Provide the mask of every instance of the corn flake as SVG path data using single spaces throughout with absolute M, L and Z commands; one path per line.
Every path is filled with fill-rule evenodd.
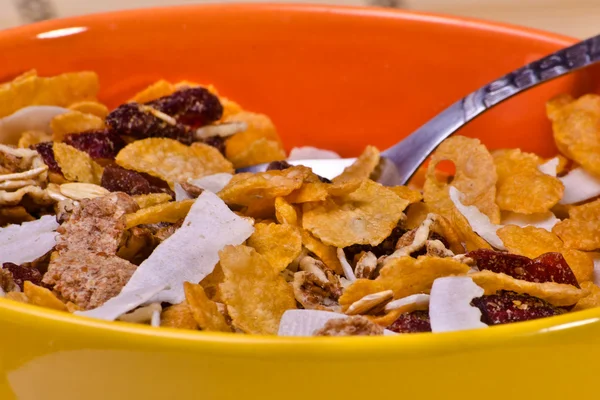
M 600 307 L 600 289 L 597 285 L 590 281 L 581 283 L 581 289 L 589 293 L 587 295 L 579 300 L 573 309 L 573 311 L 578 311 L 593 308 Z
M 304 181 L 311 173 L 310 169 L 301 166 L 297 166 L 282 170 L 274 170 L 253 174 L 236 174 L 227 185 L 218 194 L 221 199 L 227 203 L 248 206 L 259 200 L 270 200 L 274 204 L 275 198 L 285 196 L 302 186 Z
M 586 250 L 590 251 L 600 248 L 600 199 L 578 206 L 571 207 L 568 212 L 569 218 L 559 222 L 553 227 L 552 231 L 562 239 L 566 247 L 582 250 Z
M 409 201 L 409 204 L 413 204 L 418 203 L 423 199 L 423 197 L 420 191 L 410 188 L 406 186 L 394 186 L 388 188 L 395 193 L 400 197 Z
M 469 271 L 469 266 L 449 258 L 444 258 L 421 256 L 416 259 L 406 256 L 393 259 L 385 264 L 376 280 L 358 279 L 349 286 L 338 301 L 345 309 L 353 303 L 367 295 L 387 290 L 393 290 L 395 299 L 403 298 L 418 293 L 429 293 L 435 279 L 446 276 L 463 275 Z
M 219 286 L 224 280 L 224 274 L 220 264 L 218 262 L 212 272 L 205 277 L 200 283 L 204 290 L 206 295 L 212 300 L 216 302 L 222 302 L 222 298 L 220 294 Z
M 29 281 L 24 281 L 24 288 L 23 293 L 27 296 L 29 303 L 39 306 L 53 309 L 61 311 L 67 311 L 66 305 L 60 300 L 49 290 L 43 287 L 35 285 Z
M 342 173 L 333 179 L 333 183 L 340 183 L 348 181 L 368 179 L 378 166 L 380 159 L 380 154 L 378 149 L 373 146 L 367 146 L 363 152 L 352 165 L 346 167 Z
M 233 173 L 233 168 L 230 162 L 226 160 L 216 148 L 200 143 L 195 143 L 191 146 L 187 146 L 173 139 L 161 138 L 148 138 L 132 142 L 118 153 L 115 161 L 122 167 L 140 172 L 144 172 L 162 179 L 172 184 L 176 182 L 185 182 L 189 179 L 195 179 L 221 172 Z
M 566 247 L 559 237 L 553 233 L 541 228 L 531 227 L 533 226 L 521 227 L 513 225 L 508 225 L 498 230 L 497 233 L 509 252 L 531 258 L 535 258 L 543 254 L 550 252 L 560 252 L 563 256 L 579 282 L 583 282 L 592 280 L 593 274 L 593 262 L 589 255 L 581 251 Z
M 207 331 L 226 332 L 231 332 L 231 328 L 227 323 L 223 315 L 219 311 L 215 302 L 209 299 L 206 295 L 202 286 L 197 284 L 192 284 L 188 282 L 184 282 L 184 289 L 187 303 L 191 311 L 193 317 L 201 330 Z
M 494 161 L 498 175 L 496 201 L 501 210 L 511 211 L 525 214 L 540 213 L 550 210 L 562 197 L 564 190 L 564 186 L 558 178 L 545 174 L 539 170 L 540 160 L 536 154 L 524 153 L 519 149 L 513 149 L 494 152 Z
M 301 203 L 322 201 L 326 200 L 329 195 L 328 187 L 329 185 L 324 183 L 318 182 L 309 182 L 303 184 L 300 188 L 295 190 L 291 193 L 285 197 L 286 201 L 292 204 L 297 204 Z
M 290 225 L 295 226 L 299 226 L 299 210 L 295 206 L 291 205 L 288 201 L 281 197 L 277 197 L 275 200 L 275 212 L 276 218 L 278 223 Z
M 187 302 L 183 302 L 169 307 L 162 311 L 161 316 L 160 326 L 181 329 L 198 330 L 198 325 Z
M 54 141 L 62 141 L 66 135 L 71 134 L 80 133 L 93 130 L 100 130 L 105 128 L 104 120 L 92 114 L 87 114 L 77 111 L 70 111 L 56 116 L 51 120 L 50 125 L 53 133 L 52 137 Z
M 303 203 L 302 225 L 324 243 L 338 247 L 345 247 L 355 244 L 364 244 L 377 245 L 387 238 L 398 222 L 404 215 L 403 211 L 408 204 L 407 200 L 401 198 L 385 187 L 370 180 L 365 180 L 357 190 L 345 196 L 331 198 L 319 203 Z
M 498 224 L 500 220 L 500 211 L 496 203 L 496 189 L 497 175 L 493 158 L 484 145 L 477 139 L 468 138 L 461 136 L 453 136 L 442 143 L 433 155 L 429 164 L 424 189 L 424 201 L 432 206 L 432 211 L 440 214 L 450 219 L 450 214 L 454 207 L 449 197 L 448 191 L 450 184 L 445 181 L 439 181 L 436 175 L 436 168 L 439 163 L 446 160 L 454 163 L 456 171 L 451 184 L 464 194 L 463 203 L 467 206 L 473 205 L 489 217 L 492 223 Z
M 567 96 L 561 96 L 550 101 L 547 106 L 547 114 L 551 121 L 556 145 L 564 155 L 580 164 L 586 170 L 596 175 L 600 175 L 600 95 L 588 94 L 575 100 Z
M 339 274 L 343 274 L 343 269 L 337 255 L 337 249 L 333 246 L 327 245 L 323 243 L 318 239 L 314 237 L 311 233 L 302 228 L 301 233 L 303 246 L 318 257 L 327 267 Z
M 164 193 L 149 193 L 151 194 L 138 195 L 132 196 L 133 200 L 137 203 L 140 209 L 146 208 L 171 201 L 172 199 L 171 195 Z
M 469 275 L 477 285 L 484 289 L 486 295 L 491 295 L 502 290 L 513 291 L 519 293 L 524 293 L 547 301 L 556 306 L 569 306 L 575 304 L 586 295 L 587 292 L 572 285 L 549 282 L 539 283 L 519 280 L 502 273 L 496 273 L 486 270 Z
M 141 91 L 135 94 L 131 101 L 136 102 L 141 104 L 149 102 L 165 96 L 168 96 L 172 94 L 177 90 L 175 86 L 169 82 L 165 80 L 159 80 Z
M 65 107 L 78 101 L 91 100 L 95 100 L 99 87 L 99 83 L 97 74 L 93 72 L 79 72 L 77 73 L 67 73 L 52 77 L 44 78 L 33 74 L 20 76 L 12 82 L 0 85 L 0 118 L 11 114 L 24 107 L 35 105 L 51 105 Z
M 255 334 L 277 334 L 280 320 L 283 313 L 287 310 L 296 308 L 296 302 L 292 288 L 279 273 L 268 262 L 265 258 L 250 247 L 242 246 L 226 246 L 220 253 L 220 261 L 226 279 L 220 286 L 223 298 L 228 307 L 228 311 L 235 326 L 245 332 Z
M 108 108 L 103 104 L 96 101 L 81 101 L 71 104 L 69 107 L 70 110 L 83 113 L 84 114 L 88 114 L 96 116 L 103 120 L 105 119 L 109 112 Z
M 302 238 L 297 228 L 291 225 L 281 225 L 273 223 L 268 224 L 264 223 L 259 223 L 254 226 L 255 230 L 248 240 L 247 245 L 255 249 L 259 254 L 263 255 L 276 271 L 281 272 L 302 252 Z
M 54 156 L 65 178 L 70 181 L 88 183 L 99 185 L 101 182 L 103 168 L 98 164 L 86 153 L 78 150 L 73 147 L 56 141 L 53 145 Z
M 286 156 L 285 152 L 279 142 L 262 138 L 260 138 L 248 144 L 246 148 L 241 152 L 236 154 L 230 154 L 226 157 L 231 161 L 235 168 L 242 168 L 248 166 L 275 161 L 285 160 Z
M 194 199 L 182 200 L 184 201 L 163 203 L 145 208 L 143 208 L 132 214 L 128 214 L 125 216 L 126 228 L 129 229 L 135 226 L 145 224 L 152 224 L 164 222 L 174 223 L 184 218 L 185 218 L 195 201 Z
M 20 139 L 19 137 L 18 146 L 20 148 L 29 148 L 34 145 L 44 142 L 50 141 L 52 140 L 52 136 L 46 132 L 42 131 L 29 130 L 22 133 Z

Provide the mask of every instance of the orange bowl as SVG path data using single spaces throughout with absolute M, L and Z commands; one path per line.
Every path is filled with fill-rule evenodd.
M 571 39 L 547 33 L 472 20 L 377 9 L 287 5 L 217 5 L 120 12 L 54 21 L 0 32 L 0 81 L 35 67 L 43 76 L 87 68 L 100 73 L 103 100 L 113 106 L 158 78 L 213 83 L 222 94 L 273 118 L 287 146 L 312 145 L 355 156 L 367 143 L 383 148 L 397 141 L 458 98 L 514 68 L 575 42 Z M 231 399 L 350 399 L 392 397 L 460 399 L 555 398 L 595 395 L 593 362 L 600 358 L 600 309 L 476 331 L 374 338 L 280 338 L 190 332 L 92 320 L 0 299 L 0 397 L 26 399 L 149 399 L 180 398 Z M 466 127 L 461 133 L 480 138 L 489 148 L 518 147 L 547 156 L 556 154 L 544 108 L 545 100 L 564 91 L 576 95 L 597 90 L 600 76 L 597 69 L 589 69 L 552 82 L 502 104 Z

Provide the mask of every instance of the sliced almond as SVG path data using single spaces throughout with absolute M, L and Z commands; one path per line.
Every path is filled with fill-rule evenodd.
M 48 166 L 45 165 L 40 167 L 29 170 L 24 172 L 14 173 L 10 174 L 0 175 L 0 182 L 26 179 L 36 177 L 48 170 Z
M 248 128 L 248 123 L 241 121 L 234 121 L 220 124 L 210 125 L 204 126 L 196 130 L 195 135 L 198 140 L 217 136 L 222 137 L 226 137 L 234 135 L 234 134 L 246 131 Z
M 346 311 L 346 315 L 352 315 L 363 314 L 375 308 L 375 307 L 383 305 L 388 302 L 392 299 L 394 294 L 392 290 L 388 290 L 379 292 L 368 295 L 353 303 L 350 306 Z
M 87 183 L 83 183 L 76 182 L 72 183 L 67 183 L 60 185 L 59 189 L 61 194 L 71 199 L 76 200 L 90 199 L 104 196 L 110 193 L 108 190 L 98 185 Z

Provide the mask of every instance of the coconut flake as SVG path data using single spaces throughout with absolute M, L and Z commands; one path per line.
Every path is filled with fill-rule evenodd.
M 157 310 L 155 310 L 152 315 L 151 322 L 151 326 L 154 327 L 160 327 L 161 320 L 160 315 L 161 315 L 161 311 Z
M 496 248 L 501 250 L 505 250 L 505 247 L 501 239 L 497 236 L 496 232 L 501 226 L 496 225 L 491 222 L 488 216 L 480 212 L 476 206 L 466 206 L 462 204 L 460 199 L 463 195 L 459 190 L 452 186 L 450 186 L 449 191 L 450 198 L 458 210 L 467 220 L 474 231 L 491 245 Z
M 181 201 L 194 198 L 178 183 L 175 183 L 174 187 L 175 199 L 177 201 Z
M 91 310 L 85 311 L 75 311 L 74 314 L 87 317 L 108 320 L 114 320 L 129 311 L 137 307 L 142 304 L 149 302 L 149 300 L 167 287 L 165 284 L 157 284 L 143 287 L 125 292 L 124 288 L 120 294 L 107 301 L 101 306 Z
M 559 204 L 571 204 L 576 203 L 593 198 L 600 195 L 600 178 L 593 176 L 582 168 L 580 167 L 572 170 L 567 174 L 559 179 L 564 184 L 564 193 L 562 198 L 559 202 Z
M 56 116 L 70 111 L 65 108 L 53 106 L 29 106 L 21 109 L 10 115 L 0 119 L 0 142 L 10 144 L 16 144 L 23 132 L 30 130 L 43 131 L 47 133 L 51 133 L 50 122 Z
M 340 155 L 335 152 L 331 151 L 308 146 L 302 147 L 295 147 L 291 150 L 289 155 L 288 160 L 296 160 L 319 159 L 337 159 L 341 158 Z
M 329 320 L 336 319 L 344 319 L 349 317 L 347 315 L 333 312 L 317 310 L 287 310 L 283 315 L 280 321 L 278 336 L 312 336 L 315 331 L 322 328 Z M 384 331 L 384 335 L 396 335 L 396 333 L 386 329 Z
M 17 264 L 21 264 L 34 261 L 49 252 L 56 244 L 55 238 L 59 235 L 55 231 L 59 226 L 54 216 L 48 215 L 37 220 L 23 223 L 19 225 L 14 224 L 0 229 L 0 264 L 7 262 L 11 262 Z
M 405 307 L 410 305 L 414 305 L 418 307 L 425 307 L 429 305 L 430 299 L 430 295 L 424 294 L 415 294 L 389 302 L 385 307 L 385 312 Z
M 506 211 L 502 213 L 502 225 L 516 225 L 522 227 L 531 226 L 548 230 L 548 231 L 552 231 L 552 229 L 560 220 L 550 211 L 542 213 L 524 214 Z
M 559 163 L 559 158 L 555 157 L 542 164 L 538 166 L 538 170 L 543 173 L 550 176 L 555 177 L 557 176 L 557 170 Z
M 219 197 L 210 191 L 204 191 L 196 200 L 192 206 L 181 227 L 171 236 L 161 243 L 137 269 L 119 294 L 95 310 L 87 311 L 87 315 L 105 319 L 112 319 L 146 302 L 166 302 L 176 305 L 185 299 L 183 282 L 198 282 L 212 272 L 219 259 L 218 252 L 227 245 L 240 245 L 255 231 L 251 222 L 234 214 Z M 148 298 L 144 296 L 130 296 L 132 292 L 148 294 L 149 289 L 161 286 L 165 289 Z
M 481 311 L 477 308 L 471 305 L 471 301 L 475 298 L 480 297 L 484 294 L 484 290 L 473 282 L 470 277 L 443 277 L 435 280 L 432 287 L 430 297 L 429 310 L 432 332 L 442 332 L 481 328 L 488 327 L 485 323 L 481 322 Z
M 197 179 L 192 179 L 188 180 L 188 183 L 214 193 L 218 193 L 220 191 L 229 183 L 233 176 L 232 174 L 226 173 L 218 173 L 216 174 L 210 175 Z
M 339 260 L 343 270 L 345 276 L 348 281 L 354 281 L 357 279 L 351 266 L 348 262 L 344 252 L 343 248 L 337 248 L 337 254 L 338 260 Z

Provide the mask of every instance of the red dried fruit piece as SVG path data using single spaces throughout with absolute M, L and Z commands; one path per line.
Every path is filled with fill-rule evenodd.
M 32 149 L 37 151 L 40 155 L 45 163 L 48 167 L 50 171 L 61 174 L 62 173 L 61 169 L 56 161 L 54 154 L 53 146 L 53 142 L 43 142 L 31 146 Z
M 475 260 L 480 270 L 489 270 L 493 272 L 506 274 L 518 279 L 536 283 L 551 282 L 565 284 L 569 284 L 579 288 L 579 285 L 574 274 L 561 253 L 546 253 L 541 255 L 533 260 L 526 257 L 513 254 L 486 249 L 480 249 L 470 252 L 465 255 Z
M 223 107 L 219 100 L 219 98 L 204 88 L 200 87 L 195 87 L 179 90 L 172 94 L 147 103 L 145 104 L 172 117 L 182 124 L 198 127 L 209 124 L 220 119 L 223 113 Z
M 428 311 L 419 310 L 408 313 L 401 314 L 397 320 L 386 328 L 389 330 L 399 333 L 410 333 L 431 332 L 430 318 L 429 317 Z
M 224 138 L 220 136 L 214 136 L 206 138 L 205 138 L 200 141 L 203 143 L 209 145 L 218 149 L 220 153 L 224 156 L 225 156 L 226 147 L 225 142 L 225 138 Z
M 39 286 L 41 285 L 42 275 L 38 269 L 29 266 L 23 265 L 19 265 L 12 263 L 8 262 L 3 264 L 2 268 L 9 271 L 11 273 L 14 283 L 19 286 L 21 290 L 24 290 L 24 281 L 29 281 Z
M 78 149 L 87 153 L 93 158 L 110 159 L 114 159 L 119 151 L 127 144 L 117 132 L 110 130 L 99 130 L 97 131 L 92 131 L 75 134 L 70 134 L 65 137 L 64 142 Z
M 293 166 L 287 162 L 288 161 L 282 160 L 280 161 L 274 161 L 270 163 L 267 167 L 267 171 L 274 170 L 284 170 L 289 168 Z
M 167 193 L 174 198 L 174 193 L 169 187 L 167 183 L 161 179 L 147 174 L 126 169 L 116 165 L 107 165 L 104 169 L 101 181 L 101 186 L 112 192 L 123 192 L 132 195 L 136 195 L 154 193 Z
M 565 311 L 552 305 L 544 300 L 525 294 L 521 294 L 508 291 L 502 291 L 492 295 L 488 295 L 473 299 L 471 304 L 481 310 L 482 314 L 481 321 L 489 325 L 494 325 L 525 321 L 563 314 Z
M 106 118 L 106 123 L 109 127 L 120 135 L 128 135 L 140 139 L 152 137 L 158 137 L 175 139 L 185 144 L 191 144 L 193 140 L 193 132 L 187 127 L 178 123 L 174 124 L 158 117 L 147 110 L 143 110 L 138 103 L 128 103 L 120 106 L 109 114 Z

